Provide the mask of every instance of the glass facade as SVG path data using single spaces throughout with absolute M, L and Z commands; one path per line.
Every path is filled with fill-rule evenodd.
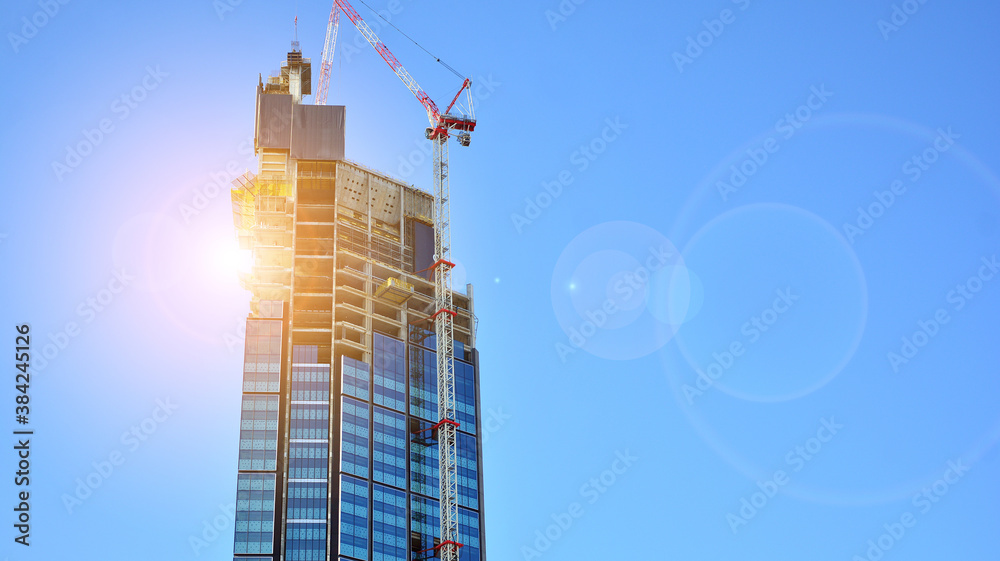
M 244 394 L 242 404 L 239 461 L 239 471 L 272 471 L 276 469 L 279 396 L 275 395 Z
M 405 415 L 376 406 L 375 405 L 373 419 L 373 480 L 402 489 L 406 489 L 406 441 L 407 437 Z
M 437 500 L 425 498 L 415 494 L 411 495 L 410 508 L 411 540 L 411 549 L 414 559 L 433 557 L 433 551 L 429 551 L 435 546 L 435 540 L 440 540 L 440 517 L 439 504 Z
M 272 552 L 275 511 L 275 474 L 242 474 L 238 475 L 234 554 L 247 553 L 256 554 Z
M 373 552 L 372 561 L 406 561 L 406 496 L 404 492 L 374 483 L 372 504 Z
M 390 408 L 400 412 L 405 412 L 405 396 L 406 392 L 405 381 L 405 354 L 403 342 L 375 332 L 373 344 L 375 404 Z
M 410 414 L 425 420 L 436 422 L 438 418 L 437 403 L 436 352 L 411 345 L 409 349 L 409 358 Z M 472 364 L 455 359 L 453 366 L 455 375 L 456 419 L 460 423 L 459 430 L 474 434 L 476 429 L 476 401 L 475 370 Z
M 405 561 L 436 557 L 433 547 L 439 538 L 439 450 L 433 426 L 437 421 L 436 358 L 433 335 L 410 328 L 410 341 L 401 341 L 380 333 L 372 333 L 371 364 L 345 356 L 336 357 L 340 379 L 332 378 L 330 364 L 320 364 L 318 346 L 297 345 L 291 348 L 290 372 L 282 380 L 281 319 L 253 319 L 249 320 L 241 424 L 235 560 L 260 561 L 282 553 L 288 561 L 319 561 L 329 558 L 350 561 Z M 476 435 L 477 376 L 473 364 L 455 360 L 457 422 L 457 477 L 459 506 L 460 560 L 481 561 L 479 460 Z M 284 474 L 277 474 L 281 431 L 288 439 Z M 284 539 L 276 539 L 275 527 L 283 521 L 275 506 L 284 512 Z M 279 430 L 282 414 L 289 424 Z M 335 462 L 330 474 L 331 445 Z M 270 313 L 283 309 L 275 303 Z M 456 348 L 457 357 L 469 356 Z
M 291 561 L 320 561 L 326 559 L 327 500 L 328 496 L 327 467 L 329 446 L 330 380 L 330 364 L 318 364 L 318 346 L 294 346 L 293 351 L 290 394 L 289 458 L 286 515 L 285 558 Z
M 341 433 L 341 471 L 364 478 L 368 478 L 368 468 L 370 455 L 369 448 L 369 433 L 370 409 L 368 404 L 349 397 L 342 397 Z
M 346 356 L 342 358 L 341 368 L 342 378 L 342 393 L 366 401 L 369 399 L 369 388 L 370 384 L 368 364 Z
M 340 507 L 340 554 L 364 561 L 368 561 L 368 546 L 369 490 L 367 481 L 342 474 L 341 480 Z
M 480 519 L 478 513 L 464 508 L 459 508 L 458 524 L 459 540 L 463 545 L 460 551 L 459 557 L 460 561 L 480 561 L 481 556 L 480 537 Z
M 409 349 L 409 394 L 410 415 L 429 421 L 436 422 L 438 414 L 437 407 L 436 353 L 416 346 L 411 345 Z
M 437 443 L 432 430 L 432 423 L 416 419 L 412 419 L 410 424 L 412 431 L 410 455 L 411 491 L 432 497 L 437 498 L 440 492 L 438 475 L 439 467 L 439 457 Z
M 472 364 L 454 360 L 456 412 L 456 420 L 460 423 L 459 430 L 474 434 L 476 430 L 476 401 L 475 370 Z
M 479 509 L 478 466 L 478 456 L 477 445 L 475 437 L 459 432 L 457 436 L 456 457 L 457 464 L 456 469 L 459 505 L 469 508 Z
M 244 392 L 279 392 L 282 325 L 281 320 L 270 320 L 248 319 L 246 329 L 243 387 Z

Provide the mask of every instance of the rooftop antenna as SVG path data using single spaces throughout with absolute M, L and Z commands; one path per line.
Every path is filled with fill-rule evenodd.
M 297 14 L 294 19 L 294 38 L 292 42 L 292 52 L 300 52 L 300 45 L 298 40 L 297 29 Z

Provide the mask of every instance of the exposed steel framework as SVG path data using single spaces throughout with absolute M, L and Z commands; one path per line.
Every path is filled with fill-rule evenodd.
M 448 138 L 457 130 L 456 137 L 461 145 L 469 146 L 470 134 L 476 127 L 471 91 L 471 79 L 465 78 L 460 89 L 443 113 L 347 0 L 335 0 L 328 29 L 326 45 L 330 45 L 331 29 L 335 41 L 339 10 L 343 12 L 385 61 L 425 109 L 430 125 L 424 133 L 433 145 L 433 165 L 435 205 L 435 262 L 432 266 L 435 279 L 435 304 L 432 318 L 435 323 L 439 422 L 432 427 L 436 433 L 439 449 L 440 509 L 440 543 L 433 548 L 443 561 L 458 561 L 460 548 L 458 525 L 457 472 L 457 433 L 454 361 L 454 310 L 452 294 L 452 270 L 455 266 L 451 259 L 449 163 Z M 320 88 L 322 98 L 317 97 L 317 102 L 325 103 L 329 80 L 328 55 L 332 58 L 332 46 L 330 52 L 324 49 Z M 450 114 L 463 91 L 467 95 L 469 116 Z

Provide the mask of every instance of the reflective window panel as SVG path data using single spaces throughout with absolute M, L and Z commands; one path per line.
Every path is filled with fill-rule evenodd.
M 324 561 L 326 557 L 326 522 L 295 522 L 289 521 L 286 526 L 285 559 L 289 561 Z
M 406 496 L 404 492 L 374 483 L 373 488 L 372 510 L 373 542 L 373 561 L 406 561 Z
M 340 521 L 340 554 L 364 561 L 368 561 L 368 521 L 369 513 L 368 508 L 369 498 L 368 481 L 362 480 L 342 474 L 340 504 L 341 508 Z
M 429 421 L 437 421 L 436 353 L 411 345 L 409 351 L 410 415 Z
M 456 469 L 459 505 L 479 510 L 478 497 L 478 475 L 476 438 L 459 432 L 457 438 L 456 457 L 457 462 Z
M 282 321 L 276 320 L 247 319 L 245 346 L 243 392 L 279 392 L 282 327 Z
M 473 511 L 462 508 L 459 508 L 458 522 L 459 542 L 464 546 L 460 548 L 459 561 L 480 561 L 481 555 L 479 520 L 479 514 Z
M 430 427 L 433 427 L 432 423 L 411 418 L 410 423 L 411 430 L 410 461 L 410 476 L 411 482 L 410 491 L 437 498 L 440 492 L 439 485 L 439 461 L 438 444 Z
M 406 489 L 406 440 L 407 436 L 405 415 L 376 406 L 373 412 L 373 426 L 374 430 L 373 441 L 373 480 L 403 489 Z
M 321 364 L 292 364 L 291 401 L 329 401 L 329 382 L 330 370 L 329 365 Z
M 373 359 L 374 403 L 393 409 L 400 412 L 405 412 L 405 374 L 406 370 L 405 357 L 405 347 L 403 342 L 375 332 Z
M 341 423 L 342 427 L 341 446 L 341 472 L 368 478 L 369 450 L 369 422 L 370 416 L 368 404 L 345 396 L 342 399 L 342 406 Z
M 474 435 L 476 431 L 476 419 L 475 376 L 474 365 L 457 360 L 453 362 L 455 375 L 456 420 L 460 423 L 459 429 Z
M 352 396 L 365 401 L 369 401 L 369 388 L 370 384 L 369 373 L 369 364 L 346 356 L 341 357 L 342 388 L 341 390 L 343 394 Z
M 276 459 L 279 397 L 275 395 L 244 395 L 242 405 L 240 439 L 239 470 L 267 471 L 276 469 Z
M 238 474 L 234 553 L 248 553 L 252 554 L 265 553 L 272 553 L 274 522 L 275 474 Z
M 328 445 L 324 442 L 319 443 L 305 442 L 289 442 L 288 478 L 293 479 L 326 479 L 328 472 Z

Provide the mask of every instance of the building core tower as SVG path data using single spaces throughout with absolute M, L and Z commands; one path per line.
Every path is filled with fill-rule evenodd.
M 241 284 L 251 292 L 251 313 L 247 320 L 240 433 L 234 561 L 324 560 L 407 561 L 432 558 L 440 541 L 438 459 L 434 425 L 438 420 L 434 314 L 434 201 L 432 195 L 345 158 L 345 107 L 302 104 L 302 97 L 311 94 L 311 65 L 294 44 L 278 75 L 258 83 L 255 123 L 256 173 L 247 172 L 232 183 L 233 218 L 241 248 L 253 254 L 252 272 L 241 276 Z M 479 378 L 472 285 L 464 293 L 453 292 L 456 400 L 460 560 L 485 561 Z

